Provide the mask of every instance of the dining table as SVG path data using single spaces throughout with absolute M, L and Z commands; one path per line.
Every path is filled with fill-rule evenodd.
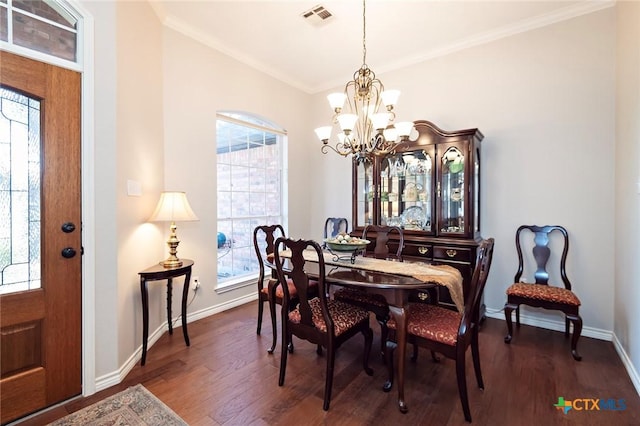
M 326 251 L 322 253 L 325 266 L 325 282 L 329 289 L 332 285 L 347 286 L 362 289 L 370 293 L 382 295 L 388 303 L 391 315 L 396 321 L 396 337 L 398 357 L 397 370 L 398 405 L 400 411 L 406 413 L 409 409 L 404 397 L 406 349 L 407 337 L 407 311 L 410 293 L 415 290 L 421 290 L 438 286 L 443 286 L 447 288 L 457 309 L 462 312 L 464 308 L 464 300 L 461 274 L 457 269 L 448 265 L 435 265 L 422 262 L 400 262 L 361 256 L 342 256 L 334 252 Z M 310 277 L 317 277 L 318 273 L 317 265 L 319 261 L 316 251 L 306 249 L 304 256 L 307 263 L 305 270 Z M 390 391 L 392 383 L 386 382 L 383 386 L 383 391 Z M 291 255 L 286 249 L 279 255 L 285 258 Z

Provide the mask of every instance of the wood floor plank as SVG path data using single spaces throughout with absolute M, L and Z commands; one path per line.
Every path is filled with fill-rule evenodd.
M 20 426 L 43 425 L 140 382 L 192 426 L 274 425 L 438 425 L 465 425 L 457 387 L 454 361 L 444 359 L 435 364 L 427 351 L 421 351 L 417 362 L 406 361 L 405 397 L 410 411 L 403 415 L 397 408 L 397 388 L 385 394 L 381 387 L 386 378 L 386 369 L 376 351 L 380 328 L 372 318 L 375 337 L 370 362 L 375 374 L 369 377 L 362 369 L 362 338 L 358 335 L 342 346 L 336 356 L 334 387 L 329 412 L 322 411 L 326 358 L 316 355 L 316 346 L 294 339 L 295 351 L 289 355 L 285 385 L 278 387 L 281 341 L 273 355 L 267 352 L 272 336 L 267 312 L 264 317 L 262 335 L 256 335 L 257 306 L 255 302 L 188 324 L 192 347 L 186 347 L 179 326 L 172 336 L 165 334 L 149 350 L 146 366 L 135 366 L 122 383 L 89 397 L 75 400 L 22 422 Z M 485 391 L 478 389 L 469 352 L 466 365 L 469 400 L 474 425 L 614 425 L 621 426 L 640 424 L 640 399 L 618 356 L 612 343 L 583 337 L 578 344 L 583 361 L 577 362 L 571 357 L 570 342 L 562 333 L 525 326 L 515 330 L 512 343 L 508 346 L 502 341 L 506 331 L 505 321 L 487 318 L 480 333 L 480 352 Z M 570 411 L 566 414 L 553 407 L 560 396 L 566 399 L 591 398 L 625 400 L 626 410 Z

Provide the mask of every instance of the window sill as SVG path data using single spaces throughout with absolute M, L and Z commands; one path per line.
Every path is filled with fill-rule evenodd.
M 251 276 L 245 276 L 219 283 L 215 290 L 216 294 L 222 294 L 239 289 L 253 285 L 256 285 L 257 275 Z

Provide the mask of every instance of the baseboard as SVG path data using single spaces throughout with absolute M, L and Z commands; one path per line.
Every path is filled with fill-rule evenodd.
M 564 332 L 565 330 L 565 322 L 552 320 L 531 316 L 523 313 L 521 309 L 520 319 L 520 323 L 523 324 L 550 330 Z M 583 336 L 608 341 L 613 341 L 613 335 L 612 331 L 604 330 L 596 328 L 583 326 L 581 334 Z M 506 322 L 503 310 L 496 311 L 487 308 L 486 317 L 498 319 Z M 506 324 L 505 326 L 505 334 L 506 332 Z
M 628 355 L 624 349 L 622 345 L 615 334 L 613 334 L 613 342 L 615 349 L 624 365 L 635 388 L 639 396 L 640 394 L 640 376 L 634 366 Z
M 96 392 L 109 388 L 122 382 L 127 375 L 142 358 L 142 343 L 136 350 L 118 370 L 100 377 L 96 378 L 95 388 Z M 227 302 L 213 306 L 187 314 L 187 324 L 253 301 L 257 299 L 257 295 L 254 291 L 254 293 L 233 299 Z M 168 329 L 168 324 L 164 323 L 154 331 L 150 333 L 148 340 L 148 351 L 152 346 Z M 173 319 L 174 323 L 179 324 L 173 329 L 180 328 L 180 324 L 176 322 L 179 317 Z

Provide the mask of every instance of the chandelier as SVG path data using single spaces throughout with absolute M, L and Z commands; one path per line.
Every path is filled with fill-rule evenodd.
M 413 122 L 398 122 L 394 124 L 395 116 L 394 108 L 401 93 L 397 90 L 384 90 L 383 84 L 376 76 L 366 63 L 366 1 L 363 0 L 363 57 L 362 66 L 353 74 L 353 80 L 347 82 L 343 93 L 333 93 L 327 96 L 330 105 L 334 113 L 332 122 L 339 125 L 341 132 L 337 135 L 338 140 L 333 147 L 329 142 L 334 125 L 326 126 L 315 129 L 316 134 L 323 144 L 321 148 L 322 153 L 326 154 L 330 149 L 342 156 L 352 155 L 359 160 L 394 152 L 397 146 L 407 139 L 413 128 Z

